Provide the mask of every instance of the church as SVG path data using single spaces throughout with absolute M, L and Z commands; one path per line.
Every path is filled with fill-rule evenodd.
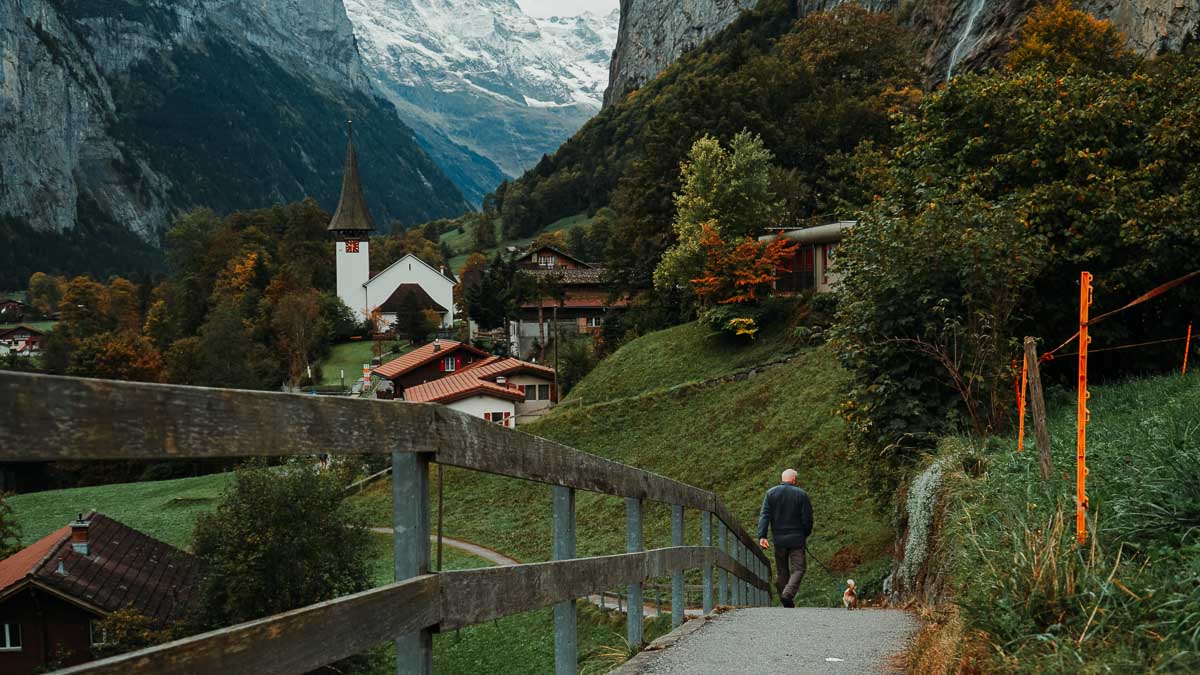
M 357 318 L 364 319 L 379 311 L 379 330 L 385 330 L 394 323 L 398 310 L 410 294 L 416 296 L 419 308 L 433 310 L 441 316 L 441 329 L 453 328 L 454 316 L 453 289 L 457 281 L 444 269 L 439 269 L 411 254 L 405 255 L 377 274 L 371 276 L 369 263 L 370 237 L 375 227 L 364 197 L 351 132 L 345 160 L 341 195 L 336 211 L 327 229 L 335 238 L 337 294 L 344 304 L 352 310 Z

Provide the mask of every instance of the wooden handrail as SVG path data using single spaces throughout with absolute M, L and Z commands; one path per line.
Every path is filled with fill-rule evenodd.
M 441 405 L 324 397 L 308 395 L 129 382 L 0 371 L 0 408 L 5 420 L 0 427 L 0 461 L 68 461 L 128 459 L 166 459 L 314 455 L 340 449 L 355 453 L 425 452 L 439 463 L 516 478 L 624 497 L 632 497 L 713 512 L 763 563 L 769 562 L 751 537 L 712 492 L 531 435 L 497 425 Z
M 419 577 L 284 613 L 59 671 L 59 675 L 234 673 L 293 673 L 314 670 L 410 632 L 428 628 L 446 631 L 477 624 L 588 595 L 597 587 L 614 587 L 712 563 L 762 589 L 767 585 L 721 550 L 710 547 L 672 547 L 637 553 L 458 571 Z
M 304 673 L 394 639 L 410 667 L 429 672 L 429 633 L 471 625 L 555 604 L 556 662 L 560 673 L 574 668 L 574 600 L 598 589 L 628 585 L 633 593 L 645 580 L 671 573 L 678 605 L 683 603 L 683 571 L 704 569 L 706 612 L 712 609 L 713 566 L 729 572 L 734 604 L 762 604 L 769 600 L 769 561 L 715 493 L 435 405 L 100 380 L 0 371 L 0 461 L 60 461 L 317 455 L 334 450 L 356 453 L 389 453 L 400 474 L 392 477 L 397 577 L 405 581 L 63 671 L 70 673 Z M 427 575 L 428 468 L 428 461 L 554 486 L 555 554 L 564 560 Z M 578 489 L 626 498 L 627 554 L 575 559 L 573 491 Z M 648 500 L 672 505 L 672 547 L 641 552 L 641 502 Z M 702 512 L 702 546 L 683 546 L 683 514 L 686 507 Z M 734 543 L 726 552 L 723 533 L 715 546 L 709 514 L 724 524 Z M 640 641 L 641 606 L 627 618 L 633 641 Z M 682 610 L 672 620 L 683 622 Z

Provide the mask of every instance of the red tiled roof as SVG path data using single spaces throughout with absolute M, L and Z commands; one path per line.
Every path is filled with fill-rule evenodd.
M 71 533 L 69 526 L 64 526 L 33 544 L 5 559 L 0 562 L 0 594 L 11 586 L 34 572 L 48 554 Z
M 470 345 L 450 340 L 441 340 L 424 345 L 374 369 L 375 373 L 384 378 L 393 379 L 433 361 L 451 354 L 460 349 L 466 350 L 478 356 L 487 356 L 487 353 Z M 439 348 L 435 352 L 435 344 Z
M 517 387 L 498 384 L 492 381 L 496 377 L 518 372 L 523 372 L 554 379 L 554 370 L 548 367 L 523 361 L 513 358 L 493 356 L 471 365 L 456 374 L 444 378 L 405 389 L 404 400 L 412 402 L 424 402 L 447 403 L 474 395 L 489 395 L 519 401 L 524 400 L 524 395 Z
M 471 370 L 405 389 L 404 400 L 412 402 L 449 403 L 474 395 L 486 395 L 518 401 L 522 401 L 526 398 L 519 389 L 497 384 L 480 378 Z
M 194 556 L 94 511 L 89 517 L 89 551 L 86 557 L 71 547 L 69 526 L 63 528 L 0 563 L 0 594 L 15 589 L 22 580 L 28 579 L 84 604 L 109 612 L 131 607 L 157 624 L 169 623 L 182 616 L 195 589 L 199 574 L 199 562 Z

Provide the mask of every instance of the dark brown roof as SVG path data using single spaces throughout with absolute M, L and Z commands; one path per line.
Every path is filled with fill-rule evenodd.
M 406 296 L 413 294 L 417 299 L 417 307 L 422 310 L 432 309 L 443 313 L 449 311 L 432 299 L 429 295 L 418 283 L 402 283 L 396 289 L 379 307 L 380 311 L 384 313 L 397 313 L 402 306 Z
M 592 265 L 565 251 L 555 246 L 547 244 L 531 248 L 516 259 L 516 262 L 520 262 L 528 258 L 541 251 L 548 250 L 553 252 L 560 256 L 564 257 L 586 268 L 592 267 Z
M 182 617 L 199 580 L 199 561 L 194 556 L 94 511 L 84 519 L 90 521 L 88 556 L 76 552 L 71 545 L 70 527 L 65 527 L 0 563 L 0 597 L 18 589 L 27 581 L 44 587 L 80 604 L 106 613 L 130 607 L 158 624 L 173 622 Z
M 360 180 L 352 134 L 348 144 L 344 167 L 342 189 L 339 204 L 327 230 L 343 232 L 368 232 L 375 229 L 373 220 L 367 207 Z

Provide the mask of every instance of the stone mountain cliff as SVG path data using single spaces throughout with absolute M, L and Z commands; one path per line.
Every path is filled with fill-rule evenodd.
M 1010 40 L 1038 0 L 860 0 L 863 6 L 874 11 L 897 10 L 902 23 L 913 28 L 928 46 L 923 61 L 927 83 L 932 86 L 959 69 L 984 67 L 996 64 L 1007 50 Z M 761 0 L 621 0 L 621 23 L 610 71 L 610 84 L 605 96 L 606 107 L 653 77 L 682 54 L 730 24 L 743 11 L 758 5 Z M 1097 17 L 1110 20 L 1125 34 L 1129 48 L 1140 54 L 1152 55 L 1166 49 L 1177 49 L 1200 28 L 1200 0 L 1081 0 L 1077 5 Z M 797 17 L 829 9 L 850 0 L 791 0 Z
M 327 209 L 336 204 L 347 117 L 354 117 L 364 150 L 361 159 L 372 208 L 382 223 L 394 218 L 408 223 L 457 214 L 468 207 L 457 189 L 425 154 L 389 104 L 377 96 L 358 51 L 352 26 L 341 0 L 0 0 L 0 218 L 15 219 L 31 230 L 62 233 L 101 221 L 154 242 L 175 212 L 198 205 L 228 211 L 314 196 Z

